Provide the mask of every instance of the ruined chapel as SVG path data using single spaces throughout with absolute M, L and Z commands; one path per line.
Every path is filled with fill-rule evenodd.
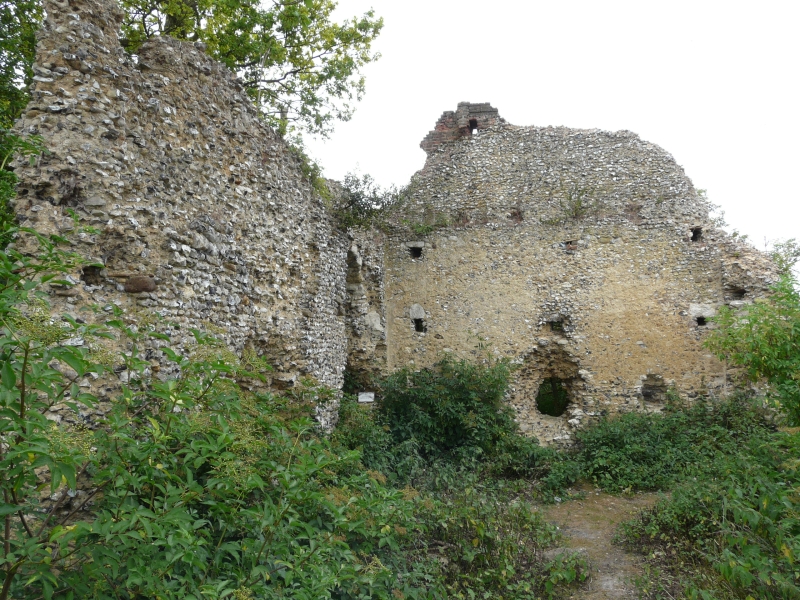
M 248 350 L 268 359 L 275 369 L 272 386 L 286 389 L 306 375 L 334 388 L 341 388 L 345 372 L 384 373 L 406 366 L 425 367 L 448 355 L 472 359 L 486 352 L 517 364 L 509 399 L 523 430 L 545 442 L 565 443 L 585 422 L 620 411 L 660 409 L 670 392 L 686 398 L 725 394 L 731 373 L 701 345 L 718 306 L 749 302 L 765 293 L 778 274 L 766 256 L 714 226 L 707 203 L 669 153 L 629 132 L 510 125 L 490 104 L 459 103 L 456 111 L 445 112 L 421 144 L 428 156 L 424 168 L 413 177 L 394 223 L 383 231 L 341 230 L 328 204 L 304 175 L 301 161 L 277 133 L 260 121 L 239 80 L 197 47 L 165 37 L 148 41 L 136 57 L 124 53 L 117 38 L 122 14 L 114 0 L 46 0 L 47 20 L 39 38 L 32 99 L 17 127 L 20 134 L 41 134 L 49 151 L 32 164 L 22 159 L 13 165 L 20 179 L 15 209 L 22 224 L 48 234 L 72 235 L 74 249 L 96 265 L 72 273 L 74 287 L 52 289 L 54 312 L 98 319 L 115 305 L 131 317 L 157 314 L 171 329 L 171 344 L 181 350 L 193 344 L 190 328 L 212 327 L 236 353 Z M 152 340 L 147 357 L 157 363 L 161 341 Z M 73 216 L 93 229 L 76 231 Z M 100 317 L 82 309 L 98 306 Z

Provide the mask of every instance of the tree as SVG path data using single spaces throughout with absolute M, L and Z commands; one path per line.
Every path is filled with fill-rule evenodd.
M 42 8 L 39 0 L 16 0 L 12 2 L 0 0 L 0 130 L 10 129 L 28 102 L 27 90 L 34 75 L 32 70 L 36 41 L 35 36 L 42 19 Z
M 385 189 L 378 185 L 371 175 L 365 174 L 360 176 L 356 173 L 350 172 L 345 175 L 341 183 L 340 193 L 333 201 L 333 211 L 341 227 L 372 228 L 382 228 L 386 225 L 386 221 L 390 211 L 399 204 L 405 191 L 394 186 Z
M 738 310 L 723 306 L 714 320 L 720 326 L 710 334 L 706 344 L 719 358 L 744 368 L 751 381 L 765 381 L 769 386 L 769 395 L 784 411 L 790 424 L 800 426 L 800 295 L 796 289 L 796 280 L 786 273 L 774 288 L 768 298 L 758 300 Z
M 10 129 L 21 114 L 29 99 L 27 91 L 33 77 L 33 62 L 35 54 L 35 35 L 42 18 L 42 9 L 38 0 L 17 0 L 10 2 L 0 0 L 0 249 L 4 248 L 9 238 L 4 234 L 13 222 L 14 214 L 9 204 L 14 194 L 16 179 L 13 173 L 6 168 L 12 155 L 21 149 L 25 150 L 25 141 L 10 133 Z
M 777 266 L 781 274 L 786 275 L 790 275 L 795 266 L 800 260 L 800 245 L 795 238 L 789 238 L 791 239 L 773 242 L 773 248 L 769 254 Z
M 365 90 L 365 79 L 360 73 L 360 68 L 380 57 L 370 47 L 384 23 L 371 9 L 359 18 L 354 17 L 339 24 L 330 19 L 337 4 L 332 0 L 274 0 L 263 4 L 256 0 L 121 0 L 126 15 L 122 30 L 124 48 L 134 53 L 144 41 L 156 35 L 170 35 L 178 39 L 206 43 L 208 53 L 242 76 L 246 88 L 268 122 L 285 133 L 290 124 L 315 134 L 328 135 L 335 120 L 348 120 L 353 112 L 352 102 L 360 100 Z

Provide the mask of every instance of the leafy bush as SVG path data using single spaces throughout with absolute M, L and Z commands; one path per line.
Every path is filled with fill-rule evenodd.
M 11 240 L 11 231 L 15 224 L 15 213 L 10 205 L 15 195 L 15 187 L 17 183 L 17 176 L 7 168 L 12 158 L 16 155 L 26 156 L 31 158 L 45 151 L 43 145 L 41 137 L 33 136 L 22 138 L 0 128 L 0 250 L 4 249 Z
M 414 371 L 408 368 L 397 371 L 382 382 L 378 407 L 380 417 L 386 421 L 395 440 L 400 443 L 410 439 L 417 439 L 425 456 L 434 457 L 446 454 L 460 454 L 466 457 L 481 453 L 490 455 L 500 439 L 515 429 L 512 413 L 501 401 L 508 383 L 509 367 L 503 361 L 487 367 L 446 358 L 429 369 Z
M 384 229 L 388 226 L 388 219 L 390 214 L 400 203 L 405 191 L 392 186 L 388 188 L 381 188 L 370 174 L 359 175 L 354 173 L 347 173 L 341 183 L 340 194 L 333 202 L 333 213 L 339 224 L 344 229 L 351 227 L 365 229 L 371 228 Z
M 671 410 L 658 414 L 631 413 L 605 420 L 577 434 L 578 450 L 574 460 L 579 463 L 583 476 L 610 492 L 666 489 L 681 478 L 703 472 L 718 455 L 736 453 L 739 445 L 753 435 L 765 432 L 769 426 L 763 412 L 742 396 L 726 401 L 699 402 L 690 407 L 673 406 Z
M 569 568 L 562 562 L 544 563 L 540 550 L 558 539 L 556 527 L 549 524 L 511 489 L 491 480 L 481 481 L 474 469 L 450 469 L 449 475 L 440 473 L 439 478 L 441 502 L 428 502 L 426 511 L 420 515 L 428 531 L 428 546 L 444 565 L 444 578 L 448 598 L 490 597 L 494 598 L 533 599 L 580 578 L 586 569 L 586 564 L 573 561 L 570 568 L 577 569 L 574 577 L 569 578 Z
M 796 490 L 800 484 L 797 456 L 800 449 L 800 436 L 796 433 L 777 433 L 768 437 L 752 439 L 737 452 L 721 455 L 705 476 L 685 481 L 655 507 L 624 526 L 624 537 L 630 545 L 665 558 L 667 570 L 684 575 L 675 577 L 677 590 L 691 598 L 756 598 L 768 600 L 800 597 L 799 576 L 795 562 L 800 550 L 800 522 L 798 518 Z M 697 564 L 690 577 L 686 577 L 685 563 Z
M 765 381 L 768 385 L 768 395 L 785 414 L 789 424 L 800 425 L 800 295 L 795 287 L 796 281 L 787 273 L 774 288 L 768 299 L 760 299 L 738 310 L 722 307 L 714 320 L 718 327 L 709 334 L 706 344 L 719 358 L 744 368 L 751 381 Z M 790 269 L 791 260 L 787 260 L 783 267 Z

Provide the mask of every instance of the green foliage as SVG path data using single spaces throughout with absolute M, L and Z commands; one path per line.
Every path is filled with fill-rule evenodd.
M 428 235 L 434 231 L 436 227 L 432 224 L 421 223 L 411 222 L 406 220 L 402 223 L 407 226 L 415 235 L 420 236 L 424 236 Z
M 540 448 L 534 439 L 521 436 L 513 417 L 513 411 L 503 400 L 510 373 L 509 365 L 503 360 L 487 366 L 446 358 L 430 368 L 415 372 L 407 368 L 396 372 L 382 381 L 378 405 L 379 419 L 386 424 L 397 445 L 414 441 L 421 455 L 429 460 L 444 457 L 458 461 L 476 459 L 487 462 L 494 471 L 524 475 L 532 475 L 546 469 L 543 457 L 548 453 Z
M 15 214 L 11 206 L 11 202 L 15 195 L 16 175 L 6 168 L 15 154 L 26 156 L 33 160 L 35 156 L 45 152 L 41 136 L 32 136 L 25 138 L 0 130 L 0 250 L 4 249 L 11 240 L 11 235 L 10 231 L 13 227 L 15 222 Z
M 707 476 L 684 482 L 656 506 L 625 525 L 624 534 L 626 541 L 633 546 L 646 549 L 651 555 L 664 557 L 664 569 L 675 574 L 676 589 L 688 598 L 756 598 L 768 600 L 800 597 L 796 559 L 800 550 L 800 522 L 798 518 L 796 490 L 800 484 L 797 456 L 800 449 L 800 436 L 796 433 L 780 433 L 751 440 L 735 452 L 720 456 Z M 687 563 L 695 565 L 688 573 L 685 567 Z
M 451 223 L 445 214 L 440 214 L 431 222 L 415 222 L 408 220 L 402 220 L 402 224 L 410 230 L 415 235 L 419 237 L 424 237 L 434 232 L 435 230 L 448 227 Z
M 6 232 L 14 223 L 14 213 L 10 206 L 17 180 L 14 174 L 6 168 L 15 153 L 20 152 L 25 155 L 37 154 L 41 152 L 39 142 L 34 139 L 23 139 L 9 132 L 27 104 L 29 99 L 28 88 L 34 75 L 33 68 L 36 41 L 35 34 L 42 19 L 42 9 L 38 0 L 17 0 L 13 2 L 0 2 L 0 251 L 11 241 Z
M 27 104 L 28 100 L 27 88 L 32 80 L 36 41 L 35 35 L 42 20 L 43 12 L 39 0 L 15 0 L 14 2 L 0 1 L 0 130 L 4 131 L 10 129 Z M 0 140 L 0 148 L 4 147 Z
M 800 295 L 795 288 L 795 281 L 788 275 L 784 275 L 767 299 L 759 300 L 738 310 L 722 307 L 714 320 L 719 327 L 711 332 L 705 345 L 721 359 L 743 368 L 751 381 L 765 381 L 769 385 L 768 395 L 782 410 L 790 424 L 800 424 Z
M 341 183 L 341 193 L 334 203 L 333 212 L 340 226 L 344 229 L 351 227 L 366 229 L 372 228 L 385 229 L 388 225 L 388 217 L 390 213 L 401 201 L 404 191 L 395 187 L 381 188 L 369 174 L 360 175 L 353 173 L 347 173 Z
M 580 465 L 582 476 L 609 492 L 643 490 L 664 490 L 687 477 L 705 473 L 719 456 L 737 452 L 739 445 L 754 436 L 764 435 L 769 427 L 764 414 L 746 398 L 738 397 L 727 401 L 700 401 L 689 407 L 673 405 L 662 414 L 630 413 L 606 420 L 577 434 L 578 448 L 573 459 Z
M 419 516 L 426 525 L 428 546 L 444 559 L 443 575 L 448 598 L 490 598 L 531 599 L 552 596 L 574 581 L 582 581 L 586 576 L 586 563 L 572 555 L 562 555 L 550 563 L 542 563 L 539 551 L 559 539 L 556 528 L 542 519 L 538 512 L 533 511 L 528 503 L 520 500 L 517 487 L 512 484 L 505 486 L 493 480 L 481 480 L 473 469 L 436 464 L 438 473 L 432 488 L 440 501 L 427 503 Z
M 792 238 L 791 239 L 775 242 L 772 249 L 769 254 L 777 266 L 781 274 L 785 276 L 791 276 L 793 268 L 800 260 L 800 244 L 796 239 Z
M 180 368 L 178 379 L 154 378 L 138 349 L 150 340 L 169 341 L 153 324 L 137 323 L 118 313 L 104 327 L 88 325 L 67 317 L 52 319 L 46 300 L 47 285 L 70 285 L 57 275 L 75 268 L 77 258 L 58 249 L 58 241 L 39 237 L 41 252 L 37 259 L 11 251 L 0 255 L 0 354 L 0 434 L 5 442 L 0 447 L 0 515 L 5 523 L 0 561 L 0 598 L 198 598 L 202 597 L 389 598 L 395 588 L 410 598 L 428 597 L 426 579 L 433 568 L 403 554 L 420 529 L 414 518 L 415 503 L 401 491 L 385 487 L 383 475 L 361 471 L 357 452 L 333 452 L 329 443 L 316 436 L 310 418 L 285 420 L 286 400 L 270 396 L 255 396 L 242 390 L 235 381 L 262 377 L 264 365 L 251 357 L 240 362 L 210 336 L 195 331 L 196 345 L 186 356 L 162 346 L 163 358 Z M 95 413 L 101 401 L 87 390 L 88 381 L 111 370 L 128 372 L 128 382 L 111 402 L 101 427 L 87 428 L 81 415 Z M 129 351 L 117 354 L 109 350 L 114 337 Z M 51 408 L 60 408 L 60 425 L 47 418 Z M 313 386 L 299 395 L 300 400 L 322 392 Z
M 534 492 L 530 481 L 518 477 L 532 477 L 548 471 L 556 452 L 540 448 L 534 440 L 520 436 L 508 408 L 502 402 L 509 376 L 508 364 L 476 365 L 461 361 L 446 360 L 416 373 L 406 369 L 381 381 L 377 407 L 358 406 L 354 398 L 345 397 L 340 406 L 339 422 L 333 436 L 334 444 L 361 451 L 361 460 L 367 469 L 378 469 L 397 485 L 411 484 L 423 494 L 416 517 L 424 532 L 418 541 L 418 553 L 435 558 L 440 567 L 439 580 L 446 598 L 489 598 L 528 599 L 560 596 L 568 586 L 584 580 L 588 569 L 584 561 L 575 555 L 561 556 L 546 565 L 541 558 L 541 549 L 557 540 L 556 528 L 544 522 L 524 498 Z
M 565 217 L 569 219 L 578 220 L 584 218 L 591 212 L 596 209 L 596 203 L 592 201 L 591 197 L 592 191 L 587 189 L 573 187 L 570 189 L 562 188 L 564 199 L 559 201 Z
M 293 123 L 312 133 L 328 134 L 335 120 L 348 120 L 353 112 L 352 102 L 360 100 L 365 90 L 365 81 L 359 70 L 379 57 L 370 47 L 384 25 L 371 9 L 362 15 L 337 23 L 330 20 L 336 3 L 331 0 L 278 0 L 268 3 L 245 0 L 225 2 L 174 0 L 122 0 L 126 15 L 122 29 L 125 48 L 133 53 L 147 39 L 157 35 L 169 35 L 179 39 L 205 43 L 209 54 L 240 74 L 246 87 L 267 121 L 281 131 L 286 131 L 288 124 Z

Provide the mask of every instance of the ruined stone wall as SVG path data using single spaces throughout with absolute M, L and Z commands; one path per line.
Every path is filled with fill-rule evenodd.
M 17 127 L 24 134 L 41 134 L 49 151 L 33 167 L 21 160 L 14 166 L 20 179 L 16 209 L 22 224 L 46 233 L 67 233 L 73 230 L 72 210 L 82 225 L 94 226 L 99 233 L 77 235 L 75 250 L 104 267 L 72 274 L 79 285 L 54 297 L 55 310 L 87 318 L 79 309 L 95 304 L 101 307 L 115 305 L 129 314 L 156 312 L 173 325 L 172 344 L 180 348 L 191 344 L 190 327 L 213 328 L 238 352 L 248 346 L 269 359 L 276 369 L 274 384 L 290 386 L 305 373 L 332 387 L 340 387 L 346 359 L 347 254 L 352 242 L 335 230 L 325 206 L 302 173 L 301 164 L 281 138 L 258 119 L 254 107 L 233 74 L 192 45 L 161 37 L 147 42 L 136 57 L 127 56 L 116 39 L 122 14 L 114 0 L 51 0 L 46 2 L 47 20 L 39 38 L 32 100 Z
M 429 366 L 446 353 L 471 358 L 487 350 L 520 366 L 510 398 L 523 430 L 548 441 L 568 441 L 574 429 L 608 412 L 643 409 L 658 410 L 671 386 L 686 397 L 725 393 L 727 371 L 701 345 L 717 306 L 753 301 L 777 278 L 766 257 L 714 227 L 706 204 L 669 154 L 631 133 L 511 126 L 488 104 L 461 103 L 456 111 L 445 113 L 423 143 L 429 159 L 412 181 L 401 219 L 412 227 L 397 227 L 389 233 L 337 230 L 328 209 L 304 175 L 301 162 L 279 136 L 260 121 L 240 82 L 199 48 L 167 38 L 149 41 L 135 58 L 125 54 L 116 39 L 122 12 L 112 0 L 48 0 L 46 25 L 40 36 L 32 100 L 17 127 L 22 134 L 42 134 L 49 152 L 33 165 L 19 160 L 14 166 L 20 178 L 16 208 L 21 223 L 45 233 L 71 234 L 77 252 L 100 265 L 71 274 L 77 286 L 53 290 L 54 311 L 94 319 L 84 308 L 96 306 L 104 313 L 117 306 L 130 318 L 157 313 L 169 324 L 173 346 L 184 350 L 192 344 L 191 327 L 218 332 L 234 351 L 250 348 L 276 366 L 273 386 L 291 386 L 304 374 L 339 389 L 346 367 L 362 378 L 408 365 Z M 541 415 L 534 399 L 543 380 L 553 376 L 564 382 L 570 401 L 564 416 Z M 154 341 L 144 356 L 157 362 L 160 342 Z M 97 232 L 76 231 L 72 215 Z M 19 239 L 20 249 L 34 251 L 29 239 Z
M 361 392 L 371 389 L 372 378 L 386 373 L 386 325 L 384 313 L 384 250 L 386 238 L 384 234 L 378 231 L 350 230 L 349 235 L 351 243 L 347 256 L 348 267 L 346 288 L 348 297 L 347 314 L 348 336 L 347 371 L 356 379 L 349 384 L 356 385 Z
M 471 136 L 475 132 L 495 125 L 503 121 L 500 117 L 498 111 L 488 103 L 478 103 L 460 102 L 456 111 L 445 111 L 438 120 L 433 131 L 431 131 L 419 146 L 429 154 L 444 144 L 455 141 L 462 138 Z
M 385 272 L 388 368 L 429 365 L 446 353 L 467 357 L 478 355 L 480 346 L 519 365 L 511 398 L 522 429 L 547 441 L 568 441 L 574 429 L 608 412 L 660 408 L 671 386 L 685 397 L 725 393 L 726 369 L 701 346 L 712 316 L 720 304 L 747 302 L 762 294 L 777 277 L 772 264 L 760 253 L 715 228 L 708 215 L 708 207 L 671 155 L 631 133 L 513 126 L 501 123 L 431 149 L 424 169 L 414 177 L 403 217 L 409 223 L 436 228 L 427 237 L 397 232 L 386 243 Z M 564 416 L 541 415 L 534 401 L 541 381 L 552 376 L 564 382 L 570 401 Z

